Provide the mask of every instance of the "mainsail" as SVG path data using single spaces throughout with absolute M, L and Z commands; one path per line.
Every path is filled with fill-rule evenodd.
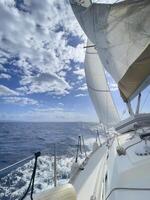
M 126 1 L 114 4 L 92 4 L 88 7 L 84 7 L 84 4 L 77 4 L 75 0 L 72 6 L 73 10 L 79 22 L 89 39 L 95 44 L 100 58 L 105 68 L 112 76 L 118 84 L 119 89 L 122 97 L 126 103 L 131 100 L 150 83 L 150 0 L 126 0 Z
M 102 122 L 105 126 L 109 127 L 114 125 L 115 124 L 119 121 L 119 117 L 115 106 L 113 101 L 111 95 L 106 79 L 103 66 L 100 60 L 96 50 L 93 45 L 90 41 L 88 41 L 87 46 L 85 58 L 85 71 L 87 84 L 90 96 L 92 100 L 95 107 L 95 109 L 99 118 L 100 122 Z

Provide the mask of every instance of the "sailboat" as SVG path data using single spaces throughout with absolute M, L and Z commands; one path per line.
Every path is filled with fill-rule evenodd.
M 88 90 L 101 124 L 103 124 L 105 133 L 109 133 L 109 128 L 114 127 L 116 131 L 113 137 L 108 139 L 104 144 L 94 149 L 92 154 L 88 158 L 81 166 L 76 162 L 73 166 L 71 177 L 69 183 L 65 185 L 56 187 L 37 195 L 34 199 L 39 200 L 117 200 L 150 200 L 150 175 L 149 171 L 150 167 L 150 134 L 149 130 L 150 124 L 150 113 L 140 113 L 141 93 L 150 83 L 150 0 L 127 0 L 111 4 L 101 3 L 97 0 L 95 4 L 90 0 L 70 0 L 70 3 L 77 19 L 88 39 L 86 48 L 85 63 L 85 71 Z M 120 122 L 119 115 L 113 100 L 107 80 L 106 71 L 113 77 L 118 86 L 122 100 L 126 103 L 130 117 Z M 138 98 L 137 102 L 136 111 L 133 110 L 131 103 L 136 96 Z

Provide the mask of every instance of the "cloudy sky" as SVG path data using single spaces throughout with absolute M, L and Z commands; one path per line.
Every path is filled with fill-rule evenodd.
M 84 46 L 86 43 L 86 38 L 74 16 L 70 6 L 67 0 L 31 0 L 1 0 L 0 3 L 0 64 L 0 120 L 42 121 L 96 121 L 97 119 L 93 106 L 88 95 L 83 65 L 84 59 Z M 113 96 L 117 96 L 117 103 L 121 114 L 124 113 L 125 107 L 120 98 L 116 85 L 113 81 L 110 81 Z M 143 95 L 147 96 L 149 91 Z M 143 104 L 146 106 L 147 102 Z

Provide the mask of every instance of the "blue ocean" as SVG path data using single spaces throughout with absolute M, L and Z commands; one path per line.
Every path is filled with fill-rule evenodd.
M 35 188 L 34 192 L 38 193 L 39 192 L 48 188 L 53 187 L 53 172 L 54 164 L 53 166 L 54 154 L 54 143 L 56 148 L 57 156 L 57 174 L 58 184 L 60 184 L 69 181 L 71 166 L 74 161 L 76 155 L 76 151 L 78 139 L 79 134 L 83 136 L 87 153 L 90 153 L 92 145 L 95 140 L 96 136 L 96 131 L 99 125 L 95 123 L 84 123 L 80 122 L 72 123 L 39 123 L 17 122 L 1 122 L 0 125 L 0 192 L 0 200 L 12 200 L 19 199 L 24 192 L 28 186 L 31 176 L 33 169 L 34 161 L 34 157 L 9 168 L 3 171 L 2 169 L 19 161 L 30 156 L 39 151 L 42 153 L 38 160 L 37 166 L 37 170 L 35 180 Z M 80 160 L 84 159 L 85 154 L 81 151 Z

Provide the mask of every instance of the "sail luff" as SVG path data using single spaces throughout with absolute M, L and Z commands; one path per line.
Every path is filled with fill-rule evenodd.
M 95 107 L 95 109 L 99 118 L 100 122 L 104 124 L 105 126 L 110 127 L 117 123 L 119 120 L 119 116 L 116 108 L 113 101 L 106 79 L 104 69 L 97 53 L 97 52 L 93 45 L 93 48 L 90 41 L 89 40 L 87 46 L 89 46 L 90 47 L 86 49 L 85 62 L 85 71 L 87 84 L 90 96 L 92 100 Z

